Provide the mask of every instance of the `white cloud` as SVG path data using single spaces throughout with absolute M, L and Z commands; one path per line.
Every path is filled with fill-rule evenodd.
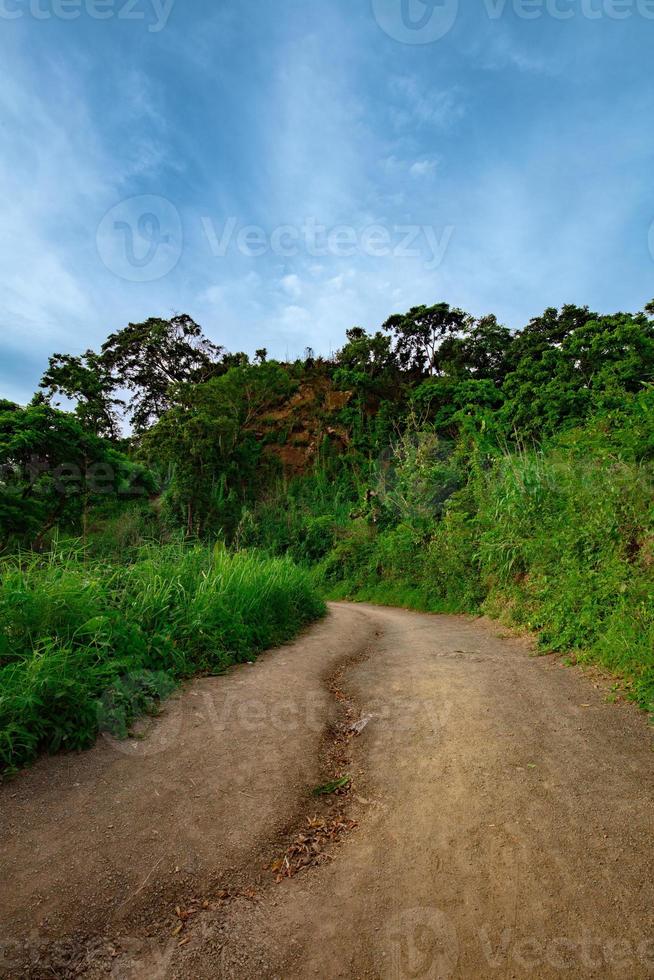
M 96 252 L 95 234 L 102 215 L 126 195 L 125 186 L 134 177 L 152 175 L 164 158 L 161 136 L 165 129 L 163 118 L 155 105 L 147 80 L 138 72 L 127 79 L 125 98 L 109 106 L 100 118 L 92 111 L 88 90 L 80 81 L 95 65 L 90 57 L 80 53 L 72 60 L 42 58 L 37 73 L 16 45 L 10 49 L 6 35 L 1 49 L 6 71 L 0 95 L 0 122 L 11 135 L 0 147 L 0 181 L 3 187 L 0 227 L 0 262 L 3 272 L 3 288 L 0 298 L 0 326 L 6 335 L 19 328 L 23 343 L 38 343 L 44 363 L 52 349 L 79 351 L 97 343 L 117 325 L 111 314 L 136 291 L 104 269 Z M 109 144 L 101 129 L 112 122 L 131 132 L 132 138 Z M 164 289 L 153 287 L 150 309 L 154 310 Z M 130 319 L 140 304 L 131 299 Z
M 345 282 L 345 274 L 341 273 L 341 274 L 330 279 L 329 279 L 327 283 L 328 287 L 337 291 L 342 290 Z
M 391 118 L 395 126 L 399 129 L 418 126 L 446 129 L 450 127 L 464 115 L 465 109 L 462 93 L 458 87 L 441 88 L 420 80 L 413 74 L 393 77 L 390 84 L 391 94 L 397 101 L 391 109 Z
M 283 22 L 264 4 L 259 18 L 247 18 L 228 0 L 211 19 L 179 7 L 166 32 L 143 41 L 108 24 L 92 26 L 97 47 L 80 43 L 75 24 L 60 25 L 57 45 L 32 23 L 30 45 L 21 50 L 19 33 L 3 30 L 0 42 L 5 71 L 0 97 L 0 118 L 5 137 L 0 148 L 0 266 L 3 271 L 0 309 L 4 348 L 17 352 L 31 392 L 50 351 L 81 351 L 131 320 L 188 310 L 213 339 L 235 351 L 265 346 L 277 356 L 340 347 L 345 329 L 357 322 L 373 330 L 393 311 L 443 299 L 478 313 L 493 310 L 515 327 L 549 304 L 571 299 L 597 306 L 628 305 L 652 278 L 646 231 L 651 219 L 651 130 L 634 122 L 652 115 L 652 97 L 647 86 L 607 101 L 606 60 L 612 50 L 592 25 L 565 26 L 544 21 L 537 28 L 476 17 L 475 30 L 458 32 L 427 51 L 407 45 L 368 45 L 371 18 L 342 0 L 324 6 L 319 19 L 304 5 Z M 271 232 L 284 223 L 300 228 L 310 216 L 327 228 L 346 223 L 360 235 L 367 225 L 382 224 L 400 242 L 394 228 L 413 225 L 456 230 L 438 270 L 425 270 L 424 257 L 310 254 L 303 243 L 297 256 L 245 256 L 233 246 L 223 258 L 212 254 L 199 222 L 208 213 L 220 229 L 231 215 Z M 178 267 L 163 280 L 128 284 L 102 267 L 95 250 L 95 230 L 104 213 L 123 197 L 146 193 L 168 196 L 180 210 L 186 242 Z M 7 389 L 15 376 L 4 364 Z M 426 251 L 425 235 L 415 243 Z
M 302 284 L 300 278 L 295 274 L 287 274 L 281 280 L 281 285 L 284 291 L 292 298 L 299 298 L 302 292 Z
M 415 162 L 410 166 L 409 171 L 410 175 L 417 178 L 427 176 L 435 173 L 438 165 L 437 161 L 433 159 L 423 159 Z
M 559 74 L 567 56 L 564 52 L 563 46 L 559 45 L 545 55 L 542 48 L 535 52 L 533 45 L 527 45 L 516 37 L 507 27 L 493 21 L 483 33 L 479 32 L 469 39 L 468 52 L 486 71 L 501 71 L 513 68 L 519 72 L 552 76 Z

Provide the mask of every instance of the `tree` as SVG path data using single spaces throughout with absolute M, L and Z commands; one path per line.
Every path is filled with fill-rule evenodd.
M 464 378 L 443 377 L 428 379 L 412 390 L 411 403 L 414 409 L 422 417 L 428 418 L 438 432 L 454 438 L 458 435 L 461 424 L 466 417 L 481 416 L 494 412 L 501 407 L 503 400 L 502 389 L 490 378 Z
M 374 335 L 370 335 L 362 327 L 352 327 L 346 331 L 347 342 L 335 357 L 339 367 L 362 374 L 371 379 L 376 378 L 394 368 L 396 364 L 396 360 L 392 350 L 392 339 L 378 330 Z
M 205 337 L 199 325 L 189 315 L 181 314 L 170 319 L 152 318 L 140 323 L 131 323 L 125 328 L 111 335 L 102 346 L 100 358 L 102 365 L 112 376 L 116 384 L 134 393 L 128 405 L 128 416 L 136 431 L 141 432 L 160 417 L 170 406 L 170 390 L 172 386 L 187 383 L 200 383 L 207 380 L 217 369 L 217 364 L 222 348 L 214 344 Z
M 120 434 L 120 426 L 118 410 L 125 405 L 121 400 L 115 397 L 116 381 L 103 359 L 90 349 L 82 355 L 78 356 L 54 353 L 49 359 L 48 367 L 40 382 L 40 387 L 45 390 L 48 398 L 61 394 L 76 403 L 75 412 L 84 428 L 97 435 L 116 440 Z
M 263 411 L 288 398 L 297 385 L 281 365 L 272 361 L 259 365 L 250 365 L 232 368 L 224 375 L 209 382 L 208 386 L 215 391 L 216 400 L 229 407 L 243 428 L 250 426 Z
M 523 434 L 538 436 L 577 424 L 587 418 L 591 412 L 620 405 L 628 394 L 635 394 L 647 383 L 654 380 L 654 324 L 644 313 L 601 316 L 573 307 L 564 307 L 559 315 L 550 309 L 539 321 L 534 321 L 516 339 L 516 346 L 524 352 L 515 368 L 505 379 L 504 392 L 508 399 L 501 412 L 511 428 Z
M 590 320 L 596 319 L 598 315 L 590 312 L 588 307 L 579 307 L 566 303 L 559 312 L 556 308 L 547 308 L 541 316 L 533 318 L 523 329 L 516 334 L 510 352 L 510 369 L 513 370 L 522 359 L 537 359 L 553 348 L 558 348 L 570 334 Z
M 469 321 L 469 316 L 460 309 L 452 308 L 446 303 L 440 303 L 430 307 L 422 306 L 414 307 L 404 314 L 395 314 L 388 318 L 383 325 L 383 329 L 391 332 L 396 339 L 395 353 L 402 368 L 432 375 L 440 372 L 442 368 L 440 349 L 445 339 L 461 333 Z
M 250 359 L 248 354 L 244 352 L 240 352 L 230 353 L 228 352 L 223 355 L 218 372 L 218 373 L 223 374 L 233 367 L 247 367 L 250 363 Z
M 206 384 L 181 386 L 175 393 L 175 403 L 141 438 L 140 455 L 150 464 L 159 468 L 168 467 L 173 475 L 165 496 L 165 504 L 176 520 L 185 524 L 188 534 L 201 534 L 212 518 L 212 494 L 216 485 L 227 476 L 233 453 L 238 445 L 239 425 L 237 406 L 222 397 L 222 392 L 216 390 L 215 380 Z
M 445 374 L 461 378 L 488 379 L 501 384 L 510 367 L 510 354 L 515 336 L 508 328 L 498 323 L 496 317 L 491 314 L 477 319 L 470 319 L 466 324 L 461 334 L 446 336 L 439 350 L 439 359 L 442 370 Z
M 133 464 L 106 440 L 99 438 L 85 429 L 74 414 L 61 412 L 38 396 L 32 404 L 24 408 L 8 401 L 0 401 L 0 540 L 4 543 L 29 541 L 35 549 L 40 547 L 47 532 L 57 524 L 77 525 L 86 507 L 95 500 L 115 496 L 129 498 L 152 488 L 151 479 L 143 467 Z
M 381 508 L 381 521 L 403 526 L 411 532 L 416 542 L 426 537 L 433 529 L 435 520 L 442 515 L 446 502 L 460 484 L 460 476 L 453 456 L 451 444 L 441 438 L 432 426 L 420 421 L 411 414 L 407 419 L 403 430 L 392 443 L 380 468 L 377 495 Z
M 176 517 L 183 520 L 189 534 L 201 534 L 210 528 L 225 528 L 232 516 L 225 513 L 225 507 L 242 500 L 253 487 L 255 472 L 262 448 L 252 428 L 263 411 L 289 396 L 295 385 L 287 372 L 276 361 L 263 364 L 235 367 L 203 384 L 184 384 L 171 390 L 172 406 L 155 425 L 142 436 L 140 451 L 142 457 L 154 466 L 170 466 L 174 474 L 167 494 L 167 500 Z
M 576 329 L 566 340 L 562 346 L 562 351 L 573 368 L 581 383 L 596 392 L 614 390 L 631 393 L 639 392 L 645 382 L 650 383 L 654 380 L 654 324 L 643 314 L 618 313 L 610 316 L 595 317 Z

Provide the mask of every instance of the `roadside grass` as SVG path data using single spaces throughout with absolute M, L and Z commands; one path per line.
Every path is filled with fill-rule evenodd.
M 581 429 L 542 449 L 498 453 L 481 466 L 469 465 L 467 482 L 450 496 L 441 517 L 434 517 L 428 530 L 402 525 L 380 529 L 361 519 L 337 530 L 334 546 L 318 564 L 313 575 L 329 598 L 391 604 L 428 612 L 483 613 L 534 632 L 542 649 L 571 654 L 577 662 L 601 665 L 620 679 L 627 694 L 649 713 L 654 712 L 654 470 L 651 460 L 618 445 L 623 434 Z
M 0 766 L 4 772 L 13 772 L 42 753 L 90 746 L 101 727 L 123 737 L 137 715 L 154 710 L 180 679 L 199 673 L 219 673 L 231 664 L 249 660 L 265 648 L 287 641 L 305 624 L 323 615 L 325 607 L 307 571 L 282 558 L 268 559 L 252 552 L 227 553 L 223 548 L 176 544 L 143 546 L 129 564 L 90 558 L 78 545 L 57 546 L 47 555 L 17 555 L 0 560 Z
M 651 464 L 619 457 L 612 453 L 560 452 L 556 448 L 548 453 L 532 452 L 498 462 L 478 502 L 479 567 L 486 594 L 481 606 L 483 611 L 536 632 L 541 646 L 547 650 L 572 653 L 578 662 L 599 664 L 623 680 L 628 695 L 650 713 L 654 711 L 654 534 L 654 475 Z
M 468 613 L 472 611 L 468 608 L 462 607 L 460 603 L 449 602 L 434 595 L 427 587 L 421 588 L 399 583 L 389 583 L 381 582 L 374 585 L 357 586 L 351 583 L 345 582 L 326 589 L 325 596 L 328 601 L 353 601 L 429 613 L 447 614 Z

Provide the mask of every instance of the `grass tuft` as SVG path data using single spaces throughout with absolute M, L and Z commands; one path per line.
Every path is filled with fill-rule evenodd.
M 230 665 L 250 659 L 265 648 L 288 640 L 305 624 L 324 613 L 324 605 L 308 573 L 284 558 L 269 559 L 249 552 L 230 554 L 220 548 L 146 545 L 129 565 L 119 565 L 110 561 L 90 560 L 75 546 L 58 549 L 46 556 L 20 555 L 0 560 L 0 768 L 8 773 L 32 761 L 40 752 L 86 748 L 101 729 L 125 737 L 135 716 L 153 711 L 179 680 L 197 673 L 219 673 Z

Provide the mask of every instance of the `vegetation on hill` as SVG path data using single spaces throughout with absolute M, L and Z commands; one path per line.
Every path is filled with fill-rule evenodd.
M 7 765 L 29 757 L 40 747 L 84 743 L 94 729 L 92 722 L 50 730 L 57 718 L 88 714 L 99 689 L 121 673 L 131 629 L 140 637 L 128 670 L 162 669 L 174 677 L 215 667 L 278 639 L 321 610 L 315 593 L 417 606 L 428 610 L 489 611 L 537 631 L 545 645 L 603 664 L 619 675 L 642 706 L 654 710 L 654 304 L 641 312 L 603 315 L 575 306 L 547 310 L 520 330 L 511 332 L 491 315 L 476 318 L 442 303 L 391 316 L 375 334 L 351 327 L 341 350 L 330 360 L 307 354 L 291 364 L 269 360 L 267 352 L 229 354 L 208 341 L 189 316 L 148 320 L 113 334 L 98 352 L 53 356 L 29 407 L 0 402 L 0 532 L 6 557 L 2 566 L 4 667 L 0 713 L 6 731 L 19 718 L 2 754 Z M 208 597 L 239 572 L 282 580 L 292 601 L 279 624 L 262 588 L 258 605 L 233 591 L 214 608 Z M 34 691 L 47 664 L 65 672 L 75 710 L 44 708 Z M 47 608 L 68 609 L 68 578 L 95 591 L 88 609 L 48 619 Z M 149 575 L 166 594 L 160 619 L 144 616 L 139 604 L 150 589 Z M 22 724 L 21 699 L 47 728 Z M 33 602 L 40 609 L 37 627 L 19 626 Z M 60 557 L 73 539 L 82 541 L 80 558 Z M 62 393 L 73 407 L 63 412 L 54 402 Z M 84 622 L 100 631 L 87 643 Z M 118 585 L 118 567 L 127 568 L 125 587 Z M 236 637 L 223 624 L 240 623 Z M 206 616 L 206 642 L 198 640 Z

